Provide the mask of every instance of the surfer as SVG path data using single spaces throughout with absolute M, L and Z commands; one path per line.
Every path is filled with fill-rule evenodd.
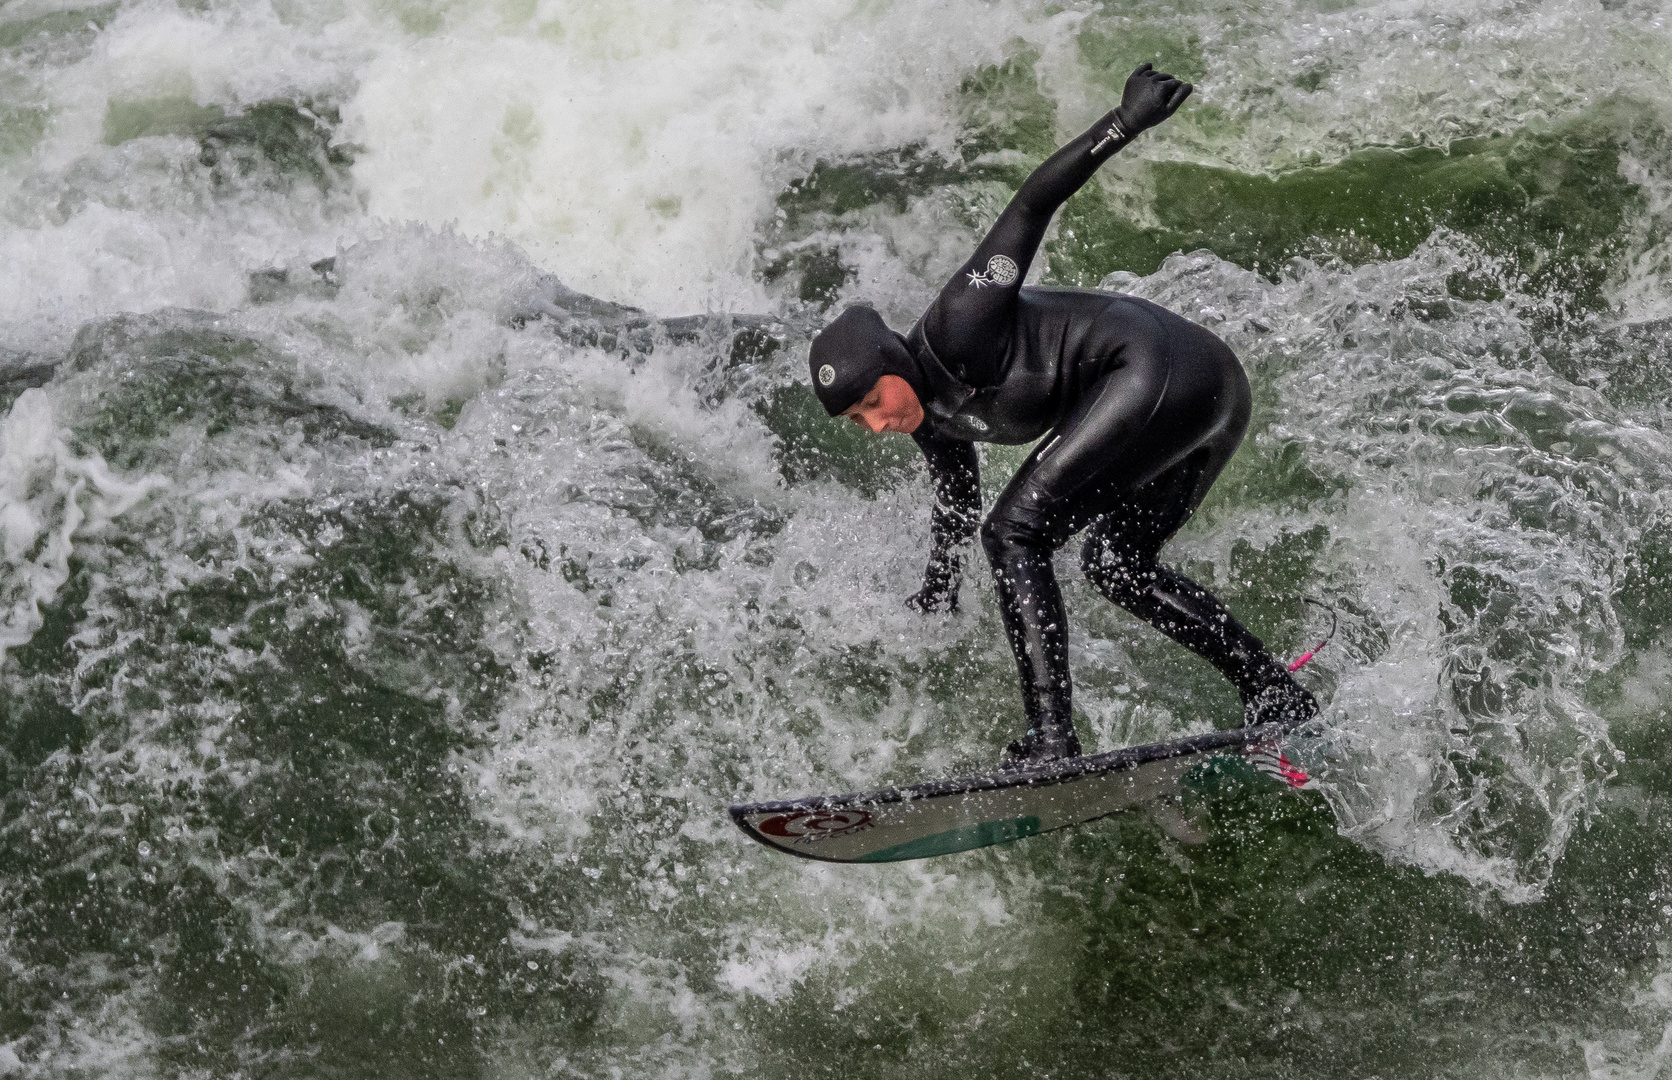
M 1008 747 L 1006 765 L 1014 767 L 1081 754 L 1072 723 L 1066 621 L 1051 557 L 1071 536 L 1085 530 L 1082 569 L 1103 595 L 1213 664 L 1238 689 L 1248 723 L 1307 720 L 1318 711 L 1314 698 L 1208 590 L 1156 559 L 1160 548 L 1190 517 L 1243 438 L 1250 415 L 1250 385 L 1233 351 L 1209 331 L 1149 301 L 1100 291 L 1023 286 L 1023 280 L 1054 213 L 1099 167 L 1140 133 L 1172 116 L 1194 88 L 1145 64 L 1128 78 L 1120 105 L 1033 171 L 973 253 L 905 337 L 890 329 L 872 308 L 851 306 L 814 338 L 809 358 L 814 387 L 827 411 L 875 432 L 909 433 L 925 455 L 934 488 L 931 551 L 922 588 L 908 602 L 926 613 L 957 607 L 962 548 L 977 531 L 991 566 L 1004 625 L 1018 665 L 1028 730 Z M 1022 444 L 1039 441 L 982 522 L 975 441 Z

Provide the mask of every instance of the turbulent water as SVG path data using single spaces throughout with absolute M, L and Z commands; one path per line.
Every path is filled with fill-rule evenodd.
M 865 0 L 268 0 L 7 0 L 0 27 L 0 1076 L 197 1077 L 1669 1077 L 1672 1067 L 1672 439 L 1672 13 L 1655 0 Z M 1310 595 L 1339 609 L 1340 635 L 1307 670 L 1330 722 L 1299 746 L 1321 785 L 1295 794 L 1236 767 L 1193 776 L 1187 806 L 1208 839 L 1184 845 L 1141 816 L 922 863 L 842 868 L 787 859 L 749 843 L 725 818 L 727 803 L 908 782 L 993 763 L 1021 715 L 989 583 L 970 573 L 960 614 L 927 620 L 903 608 L 925 560 L 928 486 L 913 446 L 830 423 L 804 384 L 806 338 L 839 304 L 866 299 L 904 329 L 1035 163 L 1105 110 L 1143 59 L 1198 83 L 1189 106 L 1123 154 L 1063 210 L 1035 276 L 1148 296 L 1216 330 L 1244 358 L 1257 398 L 1249 440 L 1169 556 L 1216 589 L 1278 652 L 1300 652 L 1323 627 Z M 1235 724 L 1236 699 L 1211 670 L 1096 596 L 1068 549 L 1063 557 L 1081 729 L 1096 750 Z M 1024 449 L 984 448 L 989 499 Z

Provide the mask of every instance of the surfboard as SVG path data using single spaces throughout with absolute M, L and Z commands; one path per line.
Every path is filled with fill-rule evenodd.
M 1013 771 L 999 771 L 861 793 L 734 805 L 729 814 L 743 832 L 769 848 L 802 858 L 839 863 L 879 863 L 926 858 L 1000 844 L 1133 810 L 1155 811 L 1165 827 L 1187 828 L 1175 806 L 1183 776 L 1212 756 L 1242 754 L 1258 770 L 1295 789 L 1313 786 L 1310 776 L 1290 760 L 1283 745 L 1291 726 L 1269 723 L 1057 761 Z

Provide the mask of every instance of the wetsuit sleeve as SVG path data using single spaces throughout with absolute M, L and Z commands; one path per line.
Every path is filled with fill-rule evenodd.
M 923 611 L 956 610 L 962 562 L 961 548 L 974 536 L 980 521 L 979 461 L 974 443 L 941 438 L 921 432 L 912 436 L 925 455 L 934 489 L 934 502 L 931 513 L 931 551 L 922 589 L 907 602 Z
M 971 257 L 944 287 L 924 316 L 923 331 L 939 360 L 980 384 L 982 373 L 996 372 L 1007 351 L 1019 293 L 1037 249 L 1056 210 L 1086 183 L 1098 168 L 1131 139 L 1116 110 L 1112 110 L 1088 130 L 1056 152 L 1028 177 Z

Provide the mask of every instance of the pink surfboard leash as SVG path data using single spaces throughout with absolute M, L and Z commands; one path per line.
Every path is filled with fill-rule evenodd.
M 1331 625 L 1329 631 L 1319 643 L 1289 664 L 1287 670 L 1292 673 L 1299 670 L 1316 656 L 1335 636 L 1338 625 L 1338 618 L 1335 610 L 1332 606 L 1308 597 L 1302 597 L 1303 602 L 1314 605 L 1328 612 L 1331 618 Z

